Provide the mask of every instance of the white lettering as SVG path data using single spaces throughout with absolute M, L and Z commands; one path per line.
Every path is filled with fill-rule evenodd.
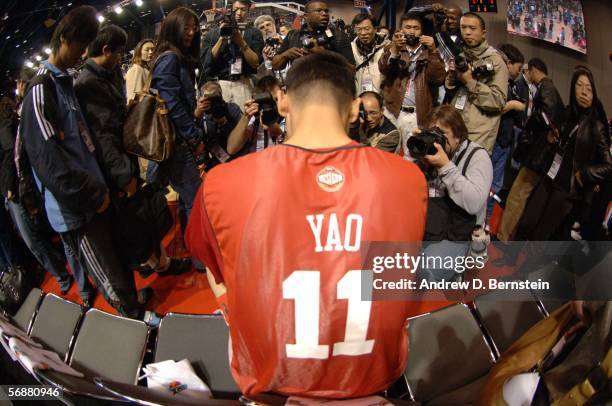
M 315 252 L 322 252 L 323 248 L 321 244 L 321 235 L 323 223 L 324 215 L 322 214 L 318 214 L 315 216 L 311 215 L 307 215 L 306 218 L 310 226 L 312 231 L 315 238 L 315 243 L 316 245 Z M 316 223 L 315 221 L 316 218 Z

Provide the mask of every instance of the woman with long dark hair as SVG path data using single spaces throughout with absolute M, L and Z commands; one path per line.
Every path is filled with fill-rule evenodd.
M 133 99 L 136 93 L 143 91 L 150 72 L 150 68 L 149 64 L 152 60 L 154 54 L 155 42 L 151 39 L 144 39 L 139 42 L 135 48 L 131 66 L 127 72 L 125 80 L 126 80 L 126 86 L 127 100 L 128 102 Z
M 199 24 L 197 15 L 191 9 L 180 7 L 172 11 L 163 21 L 155 50 L 151 85 L 166 102 L 170 117 L 176 132 L 176 143 L 169 159 L 159 164 L 150 163 L 147 172 L 147 181 L 152 182 L 161 182 L 168 180 L 172 187 L 178 192 L 181 205 L 188 218 L 201 180 L 194 156 L 203 150 L 202 139 L 202 130 L 196 122 L 195 71 L 198 65 L 200 46 Z
M 534 241 L 553 240 L 567 240 L 571 237 L 580 238 L 578 233 L 581 224 L 584 238 L 589 238 L 598 232 L 594 229 L 603 217 L 603 213 L 598 216 L 599 221 L 592 222 L 594 203 L 602 199 L 609 202 L 609 184 L 612 171 L 612 157 L 610 151 L 610 137 L 603 107 L 597 96 L 593 74 L 587 67 L 578 66 L 573 74 L 570 90 L 570 103 L 566 110 L 567 121 L 562 128 L 558 137 L 550 137 L 549 142 L 555 146 L 555 158 L 548 172 L 536 189 L 526 208 L 519 232 L 527 239 Z M 570 228 L 574 228 L 574 233 L 570 235 Z M 608 196 L 601 196 L 602 192 Z

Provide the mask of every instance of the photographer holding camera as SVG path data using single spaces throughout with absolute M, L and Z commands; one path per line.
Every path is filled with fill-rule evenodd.
M 408 141 L 410 152 L 426 175 L 429 191 L 427 218 L 424 240 L 439 242 L 428 246 L 425 251 L 428 255 L 455 256 L 463 256 L 467 254 L 472 237 L 472 233 L 476 226 L 484 224 L 486 204 L 493 177 L 492 163 L 488 154 L 482 147 L 468 139 L 468 130 L 459 112 L 451 106 L 443 105 L 432 110 L 427 120 L 427 128 L 416 132 Z M 448 280 L 454 276 L 454 269 L 437 269 L 434 274 L 429 268 L 422 277 L 437 280 Z
M 218 80 L 223 92 L 226 101 L 235 103 L 242 107 L 251 97 L 253 86 L 251 76 L 255 75 L 262 60 L 262 50 L 264 46 L 262 35 L 258 29 L 247 25 L 247 21 L 251 0 L 237 0 L 232 3 L 231 13 L 225 16 L 219 27 L 209 31 L 204 38 L 202 48 L 203 77 L 205 81 Z
M 284 133 L 283 126 L 279 123 L 280 117 L 276 105 L 277 93 L 281 91 L 280 83 L 274 76 L 265 76 L 258 81 L 256 88 L 257 92 L 252 99 L 246 102 L 244 107 L 245 113 L 231 132 L 227 145 L 227 153 L 234 154 L 244 151 L 244 153 L 260 151 L 274 144 L 280 143 L 284 137 Z
M 444 83 L 445 75 L 444 64 L 437 50 L 433 38 L 422 34 L 423 24 L 422 18 L 417 14 L 405 14 L 400 21 L 401 30 L 395 33 L 391 44 L 385 51 L 379 62 L 379 69 L 382 74 L 389 77 L 399 77 L 402 81 L 402 87 L 404 91 L 401 110 L 414 117 L 420 125 L 424 124 L 425 119 L 437 100 L 438 87 Z
M 460 24 L 464 45 L 464 53 L 456 57 L 454 62 L 450 63 L 445 85 L 448 92 L 454 92 L 450 105 L 455 107 L 459 111 L 467 126 L 470 140 L 478 143 L 491 154 L 493 150 L 503 109 L 506 103 L 509 73 L 505 62 L 499 52 L 489 45 L 485 37 L 486 32 L 485 21 L 476 13 L 466 13 L 461 17 Z
M 283 82 L 289 67 L 287 67 L 281 71 L 275 71 L 272 67 L 272 60 L 282 45 L 283 41 L 283 37 L 277 32 L 275 22 L 273 17 L 269 15 L 261 15 L 255 19 L 254 26 L 259 29 L 264 39 L 264 47 L 262 52 L 263 58 L 263 63 L 259 66 L 258 73 L 258 77 L 273 75 Z
M 218 164 L 228 162 L 239 154 L 234 154 L 230 155 L 227 151 L 228 141 L 231 131 L 235 128 L 242 116 L 241 109 L 236 103 L 226 102 L 223 98 L 222 88 L 218 82 L 211 81 L 204 84 L 200 90 L 201 96 L 198 101 L 197 114 L 203 116 L 202 123 L 204 138 L 206 149 L 203 155 L 199 157 L 199 161 L 204 163 L 208 171 Z
M 355 122 L 355 124 L 360 124 L 359 127 L 352 127 L 350 136 L 354 139 L 358 138 L 361 143 L 385 151 L 393 153 L 398 153 L 401 146 L 400 140 L 401 140 L 400 134 L 396 126 L 384 115 L 383 98 L 379 93 L 370 91 L 365 92 L 360 95 L 362 101 L 360 119 Z
M 353 54 L 348 36 L 342 31 L 329 26 L 330 18 L 328 4 L 324 1 L 308 1 L 305 6 L 305 23 L 299 31 L 291 31 L 286 37 L 282 45 L 277 54 L 273 59 L 273 69 L 278 70 L 282 69 L 289 63 L 307 54 L 320 52 L 324 50 L 328 50 L 341 54 L 350 64 L 355 65 Z
M 380 84 L 382 79 L 378 63 L 383 54 L 385 47 L 391 42 L 376 33 L 375 20 L 373 16 L 369 14 L 362 13 L 355 16 L 352 23 L 357 36 L 351 43 L 354 58 L 356 62 L 356 88 L 358 93 L 369 92 L 380 92 Z

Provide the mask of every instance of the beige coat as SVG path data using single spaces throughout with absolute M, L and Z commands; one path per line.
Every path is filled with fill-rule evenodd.
M 146 85 L 146 83 L 149 73 L 147 69 L 137 64 L 133 64 L 129 69 L 126 75 L 126 93 L 128 102 L 134 98 L 136 93 L 142 91 Z
M 473 80 L 458 89 L 450 104 L 458 108 L 468 129 L 468 138 L 485 148 L 491 156 L 496 139 L 501 118 L 502 110 L 506 102 L 509 76 L 507 66 L 499 52 L 485 41 L 477 47 L 465 49 L 466 54 L 478 63 L 491 62 L 494 68 L 494 74 L 488 78 L 484 78 L 479 81 Z M 446 81 L 446 88 L 455 89 L 460 83 L 453 80 L 450 74 Z M 459 107 L 463 103 L 459 103 L 461 95 L 467 90 L 467 96 L 463 108 Z
M 388 39 L 383 42 L 375 47 L 374 46 L 373 55 L 365 66 L 361 67 L 356 73 L 355 81 L 357 93 L 358 95 L 367 90 L 371 90 L 380 93 L 380 85 L 383 78 L 379 70 L 379 63 L 378 63 L 384 52 L 385 47 L 390 43 Z M 355 66 L 358 67 L 366 60 L 367 56 L 361 54 L 357 46 L 357 38 L 351 42 L 352 49 L 356 64 Z M 372 89 L 366 89 L 367 77 L 371 78 L 372 84 Z

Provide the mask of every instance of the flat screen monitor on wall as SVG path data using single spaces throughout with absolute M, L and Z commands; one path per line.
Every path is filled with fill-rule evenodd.
M 585 54 L 587 53 L 586 33 L 581 0 L 508 0 L 507 29 L 509 33 L 536 38 L 563 46 Z

